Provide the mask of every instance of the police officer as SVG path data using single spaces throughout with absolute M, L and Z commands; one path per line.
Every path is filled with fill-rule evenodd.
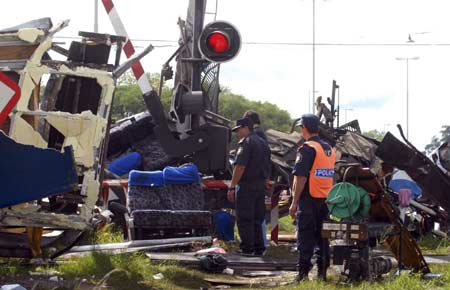
M 261 123 L 259 115 L 256 111 L 252 110 L 249 110 L 244 113 L 243 118 L 248 118 L 252 121 L 253 125 L 253 130 L 255 134 L 267 142 L 267 137 L 264 131 L 261 127 Z
M 265 248 L 263 241 L 261 225 L 265 216 L 265 196 L 264 194 L 266 181 L 269 177 L 270 167 L 270 151 L 266 142 L 264 141 L 253 132 L 253 127 L 250 119 L 247 118 L 237 119 L 236 125 L 232 130 L 237 133 L 239 140 L 231 183 L 228 193 L 228 199 L 232 202 L 236 199 L 236 213 L 238 230 L 241 240 L 240 248 L 243 255 L 249 256 L 254 255 L 259 256 L 263 255 Z
M 308 274 L 312 267 L 311 259 L 315 248 L 318 247 L 317 258 L 318 273 L 320 278 L 326 279 L 326 270 L 329 265 L 329 245 L 327 240 L 321 238 L 321 229 L 323 221 L 328 217 L 328 211 L 325 200 L 333 184 L 334 168 L 336 156 L 333 148 L 327 143 L 320 139 L 318 135 L 319 129 L 319 118 L 311 114 L 304 114 L 300 121 L 300 125 L 303 138 L 305 141 L 298 151 L 293 173 L 294 179 L 292 188 L 293 198 L 289 211 L 292 218 L 297 217 L 298 236 L 297 234 L 299 256 L 298 263 L 299 281 L 308 279 Z
M 261 122 L 259 114 L 256 111 L 252 110 L 248 110 L 244 113 L 243 118 L 249 118 L 253 124 L 253 131 L 257 136 L 261 138 L 266 142 L 267 142 L 267 137 L 262 127 L 261 126 Z M 262 224 L 262 228 L 264 245 L 268 247 L 268 242 L 266 234 L 266 220 L 264 219 Z M 266 184 L 266 189 L 269 189 L 271 186 L 270 182 Z

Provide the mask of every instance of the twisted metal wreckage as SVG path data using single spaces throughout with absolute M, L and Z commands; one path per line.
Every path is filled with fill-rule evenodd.
M 127 38 L 107 35 L 81 32 L 82 42 L 73 42 L 68 51 L 52 42 L 52 36 L 67 25 L 67 21 L 53 28 L 48 18 L 0 31 L 0 69 L 19 84 L 22 94 L 17 106 L 1 129 L 9 136 L 0 133 L 0 150 L 7 153 L 0 163 L 0 182 L 3 187 L 0 202 L 0 256 L 31 257 L 39 250 L 29 248 L 29 234 L 43 227 L 41 246 L 52 258 L 75 244 L 83 232 L 102 218 L 98 206 L 109 206 L 116 216 L 115 221 L 130 231 L 129 239 L 145 239 L 150 237 L 194 234 L 192 220 L 187 219 L 182 210 L 196 211 L 202 217 L 201 236 L 208 235 L 211 227 L 211 213 L 225 207 L 227 186 L 225 180 L 229 179 L 231 170 L 229 148 L 231 122 L 218 114 L 219 87 L 218 82 L 219 64 L 206 61 L 200 54 L 196 45 L 203 27 L 204 1 L 192 0 L 186 22 L 180 20 L 181 45 L 163 66 L 161 83 L 171 77 L 170 61 L 176 56 L 177 69 L 170 113 L 166 116 L 156 91 L 150 88 L 143 96 L 149 111 L 119 121 L 110 129 L 110 118 L 115 82 L 118 76 L 131 66 L 133 59 L 119 66 L 121 47 Z M 334 249 L 335 263 L 343 263 L 353 279 L 367 279 L 389 271 L 392 265 L 378 257 L 371 257 L 368 252 L 381 238 L 402 266 L 427 274 L 430 270 L 412 236 L 431 232 L 435 223 L 440 223 L 442 233 L 448 231 L 450 177 L 408 142 L 402 143 L 389 132 L 381 143 L 361 135 L 357 121 L 334 127 L 336 83 L 333 83 L 331 117 L 321 126 L 320 135 L 337 149 L 339 161 L 336 166 L 336 182 L 349 182 L 372 194 L 366 215 L 361 219 L 354 219 L 352 214 L 322 230 L 325 237 L 345 239 L 345 246 Z M 196 164 L 203 177 L 202 186 L 184 187 L 191 195 L 180 194 L 180 187 L 164 187 L 164 195 L 180 198 L 206 200 L 195 205 L 187 202 L 181 208 L 172 204 L 170 198 L 159 204 L 148 201 L 156 190 L 136 186 L 127 192 L 122 189 L 122 184 L 113 190 L 117 198 L 108 198 L 108 191 L 100 196 L 103 178 L 120 179 L 104 170 L 105 164 L 131 151 L 139 152 L 143 161 L 140 170 L 148 171 L 189 162 Z M 272 154 L 272 200 L 279 206 L 280 216 L 286 215 L 290 199 L 291 171 L 295 161 L 297 148 L 302 142 L 301 136 L 294 131 L 294 122 L 291 134 L 268 129 L 267 134 Z M 400 196 L 389 187 L 389 179 L 394 167 L 405 171 L 423 190 L 422 199 L 410 200 L 409 207 L 414 209 L 404 216 L 399 210 Z M 138 214 L 155 217 L 159 215 L 174 219 L 174 224 L 164 225 L 139 223 Z M 51 49 L 67 57 L 67 61 L 50 60 L 47 53 Z M 112 44 L 117 46 L 114 65 L 107 64 Z M 47 78 L 47 84 L 41 94 L 41 82 Z M 149 52 L 150 48 L 137 58 Z
M 51 40 L 55 34 L 68 25 L 67 20 L 54 27 L 49 18 L 43 18 L 0 31 L 0 70 L 18 84 L 21 90 L 21 96 L 15 108 L 1 128 L 0 143 L 2 158 L 0 165 L 0 176 L 2 187 L 0 203 L 0 256 L 29 257 L 31 253 L 24 227 L 45 228 L 41 243 L 43 248 L 50 248 L 53 252 L 49 255 L 57 255 L 59 251 L 75 243 L 82 233 L 96 220 L 95 213 L 109 129 L 111 109 L 116 79 L 131 66 L 135 58 L 119 66 L 120 50 L 124 37 L 80 32 L 81 42 L 72 42 L 68 51 Z M 114 65 L 107 64 L 112 44 L 118 46 Z M 48 53 L 51 49 L 68 59 L 64 61 L 51 60 Z M 146 49 L 139 58 L 151 50 Z M 46 86 L 40 85 L 46 81 Z

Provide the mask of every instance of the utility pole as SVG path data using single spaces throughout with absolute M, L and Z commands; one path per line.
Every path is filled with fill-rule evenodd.
M 194 9 L 193 35 L 192 55 L 192 59 L 190 61 L 192 62 L 191 91 L 200 91 L 201 89 L 200 79 L 202 62 L 201 61 L 202 57 L 198 47 L 198 40 L 203 29 L 205 8 L 205 2 L 207 1 L 201 0 L 195 0 Z
M 313 86 L 312 93 L 312 102 L 313 106 L 312 113 L 315 114 L 315 105 L 314 107 L 315 101 L 315 91 L 316 93 L 315 86 L 315 0 L 311 0 L 313 1 L 313 16 L 312 14 L 313 20 L 313 33 L 312 50 L 312 54 L 313 58 L 312 63 L 312 88 Z
M 402 61 L 406 61 L 406 138 L 409 139 L 409 61 L 412 60 L 417 60 L 420 58 L 418 57 L 408 57 L 404 58 L 396 58 L 397 60 Z
M 98 33 L 98 0 L 94 0 L 94 32 L 97 33 Z

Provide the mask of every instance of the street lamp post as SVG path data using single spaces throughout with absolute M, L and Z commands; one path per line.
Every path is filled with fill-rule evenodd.
M 312 102 L 313 106 L 312 111 L 313 115 L 315 112 L 315 105 L 314 107 L 315 99 L 315 55 L 315 0 L 312 0 L 313 7 L 312 11 L 313 25 L 313 29 L 312 52 L 313 59 L 312 62 L 312 87 L 313 85 L 312 92 Z
M 408 140 L 409 138 L 409 61 L 412 60 L 417 60 L 420 58 L 418 57 L 407 57 L 405 58 L 396 58 L 397 60 L 402 61 L 406 61 L 406 136 Z
M 95 0 L 94 3 L 94 32 L 97 33 L 98 33 L 98 0 Z
M 349 111 L 353 111 L 353 108 L 343 108 L 341 109 L 345 111 L 344 117 L 345 115 L 345 125 L 347 122 L 347 112 Z
M 320 91 L 316 91 L 312 92 L 310 89 L 308 97 L 309 101 L 308 104 L 310 112 L 310 113 L 315 114 L 315 106 L 316 108 L 315 101 L 317 100 L 315 100 L 313 95 L 311 94 L 314 93 L 314 94 L 319 92 Z

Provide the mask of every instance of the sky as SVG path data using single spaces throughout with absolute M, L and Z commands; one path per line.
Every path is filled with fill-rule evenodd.
M 238 57 L 221 65 L 221 84 L 252 100 L 271 102 L 288 111 L 293 118 L 310 111 L 313 87 L 313 52 L 312 43 L 313 27 L 312 8 L 315 1 L 315 96 L 330 97 L 333 79 L 340 85 L 340 107 L 348 110 L 341 110 L 341 122 L 358 119 L 363 132 L 371 130 L 390 131 L 398 136 L 397 124 L 401 124 L 406 132 L 407 75 L 406 62 L 396 58 L 420 57 L 409 62 L 409 139 L 420 149 L 430 142 L 433 135 L 438 135 L 441 125 L 450 125 L 450 92 L 447 86 L 450 73 L 450 0 L 218 0 L 217 19 L 231 22 L 238 28 L 244 42 Z M 142 60 L 146 72 L 160 72 L 162 65 L 176 49 L 176 43 L 156 40 L 176 41 L 179 35 L 177 17 L 186 18 L 188 0 L 113 0 L 131 39 L 147 41 L 133 41 L 138 51 L 151 43 L 156 49 Z M 3 14 L 0 20 L 0 27 L 7 27 L 41 17 L 51 17 L 54 24 L 70 18 L 69 26 L 57 34 L 56 40 L 67 46 L 72 39 L 65 37 L 77 37 L 79 31 L 93 31 L 94 21 L 94 0 L 39 0 L 17 0 L 8 2 L 7 7 L 11 12 Z M 114 34 L 114 30 L 100 0 L 99 7 L 99 32 Z M 207 12 L 214 12 L 216 0 L 208 0 Z M 213 15 L 207 15 L 205 23 L 213 20 Z M 407 43 L 409 34 L 415 42 Z

